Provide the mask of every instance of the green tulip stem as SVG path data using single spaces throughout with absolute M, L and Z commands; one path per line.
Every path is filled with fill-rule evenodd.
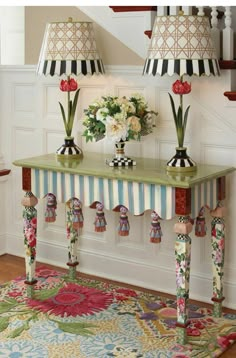
M 71 136 L 71 132 L 68 127 L 69 126 L 70 110 L 70 91 L 67 92 L 67 93 L 68 113 L 67 122 L 67 126 L 66 130 L 67 136 Z M 68 84 L 70 80 L 70 76 L 67 76 Z
M 183 96 L 184 95 L 180 94 L 180 108 L 182 109 L 181 114 L 180 122 L 181 126 L 180 126 L 181 128 L 180 133 L 181 131 L 179 142 L 179 146 L 182 147 L 183 147 L 184 140 L 184 136 L 183 119 Z M 183 76 L 184 75 L 180 76 L 180 80 L 183 84 Z

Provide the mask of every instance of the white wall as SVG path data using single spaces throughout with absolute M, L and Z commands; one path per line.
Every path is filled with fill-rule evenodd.
M 0 65 L 24 65 L 24 41 L 25 37 L 24 30 L 24 19 L 25 21 L 24 13 L 24 6 L 0 6 Z
M 20 202 L 23 195 L 21 188 L 21 169 L 10 165 L 16 159 L 53 152 L 62 144 L 64 133 L 58 100 L 62 98 L 58 87 L 59 79 L 55 77 L 35 77 L 35 66 L 9 66 L 0 68 L 0 111 L 2 151 L 6 162 L 12 169 L 7 188 L 7 225 L 4 239 L 7 252 L 20 256 L 24 255 L 22 228 L 22 208 Z M 105 212 L 108 223 L 107 232 L 97 235 L 93 232 L 94 210 L 84 207 L 84 213 L 87 219 L 80 242 L 79 258 L 81 271 L 175 294 L 175 268 L 174 249 L 175 235 L 172 230 L 176 219 L 162 224 L 163 234 L 162 243 L 158 245 L 150 244 L 148 234 L 150 222 L 150 213 L 146 213 L 143 217 L 130 217 L 131 231 L 129 237 L 119 238 L 115 229 L 118 218 L 117 213 Z M 78 79 L 81 90 L 78 108 L 78 119 L 75 130 L 77 141 L 84 151 L 100 151 L 112 154 L 113 148 L 105 142 L 87 144 L 81 138 L 83 109 L 96 98 L 104 94 L 128 95 L 134 92 L 141 92 L 149 102 L 150 107 L 159 112 L 156 133 L 145 138 L 139 143 L 130 143 L 127 149 L 127 154 L 131 155 L 165 159 L 170 159 L 176 145 L 176 137 L 168 95 L 174 78 L 142 77 L 142 67 L 108 67 L 106 76 Z M 224 97 L 223 92 L 228 90 L 229 80 L 225 71 L 220 78 L 210 78 L 192 79 L 192 93 L 185 97 L 186 104 L 191 105 L 186 142 L 189 148 L 189 152 L 194 160 L 209 164 L 236 165 L 235 118 L 235 104 Z M 66 267 L 67 255 L 67 242 L 65 237 L 64 206 L 59 204 L 56 224 L 44 224 L 44 204 L 41 200 L 37 206 L 39 218 L 38 239 L 38 260 Z M 190 297 L 209 302 L 212 295 L 210 233 L 210 226 L 206 238 L 196 238 L 193 234 Z M 236 243 L 234 235 L 236 228 L 235 216 L 236 208 L 235 174 L 231 174 L 227 179 L 227 200 L 228 214 L 226 219 L 227 229 L 225 271 L 225 305 L 236 309 L 235 299 L 236 295 L 236 265 L 235 261 Z

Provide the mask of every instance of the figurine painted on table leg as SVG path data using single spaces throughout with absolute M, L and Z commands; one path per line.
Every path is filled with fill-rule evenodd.
M 56 196 L 54 194 L 50 193 L 49 192 L 46 196 L 46 205 L 45 218 L 45 222 L 55 222 L 56 220 L 56 213 L 57 203 Z
M 162 232 L 161 227 L 159 221 L 159 217 L 158 215 L 154 210 L 151 214 L 151 225 L 149 235 L 150 233 L 150 242 L 155 243 L 160 243 L 161 241 Z
M 118 232 L 120 236 L 128 236 L 129 234 L 130 227 L 127 214 L 128 210 L 126 207 L 122 206 L 120 208 L 120 217 L 119 221 Z
M 102 203 L 97 203 L 96 206 L 96 214 L 94 223 L 95 227 L 95 232 L 102 232 L 106 231 L 106 226 L 107 224 L 103 210 L 104 206 Z

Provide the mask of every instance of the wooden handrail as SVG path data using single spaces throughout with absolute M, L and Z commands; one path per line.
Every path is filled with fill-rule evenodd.
M 144 34 L 148 36 L 149 40 L 150 38 L 151 40 L 152 30 L 148 30 L 144 31 Z
M 157 6 L 108 6 L 115 12 L 126 12 L 147 11 L 157 11 Z
M 219 60 L 219 65 L 221 69 L 232 69 L 230 70 L 236 69 L 236 60 Z
M 0 177 L 3 176 L 7 175 L 12 171 L 8 169 L 3 169 L 1 170 L 0 171 Z
M 236 101 L 236 91 L 226 91 L 225 93 L 224 91 L 224 96 L 225 96 L 231 101 Z

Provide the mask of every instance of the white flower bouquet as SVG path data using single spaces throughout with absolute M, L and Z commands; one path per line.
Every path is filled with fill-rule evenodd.
M 91 141 L 98 141 L 104 138 L 106 138 L 111 141 L 116 142 L 132 140 L 140 140 L 141 136 L 147 135 L 153 132 L 153 127 L 155 127 L 154 121 L 154 117 L 157 113 L 148 109 L 148 105 L 143 96 L 139 94 L 135 94 L 128 98 L 124 97 L 120 98 L 116 96 L 104 96 L 100 99 L 89 105 L 88 109 L 85 109 L 85 117 L 83 121 L 83 124 L 86 128 L 83 135 L 86 139 L 86 142 Z

